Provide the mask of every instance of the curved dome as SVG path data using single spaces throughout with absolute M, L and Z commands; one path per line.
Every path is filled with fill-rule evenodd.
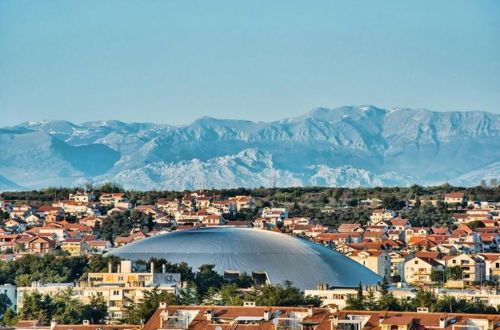
M 347 287 L 356 287 L 359 283 L 368 284 L 374 284 L 382 280 L 379 276 L 364 266 L 337 252 L 302 239 L 279 233 L 248 228 L 212 227 L 177 231 L 152 237 L 132 243 L 116 249 L 108 253 L 125 259 L 136 260 L 140 259 L 147 260 L 152 257 L 163 258 L 173 263 L 186 262 L 194 269 L 204 264 L 214 264 L 216 271 L 222 274 L 226 271 L 255 272 L 266 272 L 272 284 L 278 284 L 288 279 L 301 289 L 315 289 L 318 283 L 327 283 L 332 286 Z

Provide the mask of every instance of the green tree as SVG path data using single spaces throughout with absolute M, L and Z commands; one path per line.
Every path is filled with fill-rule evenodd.
M 70 287 L 57 293 L 54 297 L 52 303 L 52 314 L 54 319 L 63 324 L 77 324 L 82 321 L 82 317 L 81 313 L 83 305 L 80 300 L 74 298 L 74 289 Z
M 82 306 L 81 315 L 82 320 L 89 320 L 91 324 L 104 324 L 107 317 L 107 305 L 105 301 L 102 297 L 92 296 L 89 303 Z
M 138 324 L 142 322 L 146 322 L 159 307 L 160 302 L 165 302 L 169 304 L 173 304 L 176 303 L 176 297 L 172 294 L 168 292 L 160 290 L 157 286 L 150 290 L 144 291 L 144 297 L 139 300 L 138 302 L 134 302 L 132 299 L 128 298 L 126 300 L 128 304 L 125 307 L 125 313 L 126 315 L 124 319 L 125 322 L 131 324 Z
M 204 296 L 208 289 L 211 287 L 218 289 L 220 288 L 224 281 L 223 277 L 218 273 L 214 269 L 215 265 L 210 265 L 206 264 L 200 266 L 198 271 L 195 276 L 194 281 L 198 288 L 200 296 Z
M 389 283 L 386 278 L 387 277 L 384 277 L 380 285 L 380 292 L 382 296 L 384 296 L 388 294 L 389 287 Z
M 296 306 L 305 304 L 306 299 L 297 287 L 293 287 L 291 281 L 285 281 L 283 285 L 278 284 L 272 285 L 267 284 L 260 288 L 255 287 L 249 295 L 249 300 L 255 301 L 257 305 L 262 306 Z M 312 301 L 310 298 L 306 301 Z M 315 302 L 318 303 L 318 300 Z
M 474 230 L 478 228 L 484 228 L 485 226 L 486 225 L 482 222 L 477 220 L 473 221 L 471 221 L 467 223 L 467 225 L 470 229 Z
M 431 271 L 430 278 L 433 282 L 437 283 L 446 281 L 445 274 L 446 273 L 442 270 L 435 268 L 434 267 Z
M 453 267 L 449 267 L 446 269 L 447 277 L 448 279 L 453 280 L 462 280 L 463 276 L 463 269 L 459 266 L 451 266 Z
M 8 296 L 6 294 L 0 293 L 0 317 L 5 313 L 7 309 L 11 306 L 12 302 Z
M 17 323 L 18 319 L 16 312 L 10 307 L 5 311 L 5 312 L 3 315 L 2 321 L 6 326 L 10 326 L 11 327 L 15 325 Z
M 192 305 L 197 304 L 199 300 L 198 289 L 195 283 L 193 282 L 188 282 L 187 286 L 185 288 L 181 288 L 179 294 L 179 300 L 180 304 L 185 305 Z
M 346 300 L 346 309 L 355 310 L 365 310 L 364 298 L 362 285 L 361 282 L 359 282 L 356 296 L 349 295 Z
M 36 291 L 30 294 L 24 294 L 23 308 L 21 310 L 19 314 L 19 319 L 33 320 L 37 320 L 44 325 L 48 325 L 53 318 L 54 312 L 54 304 L 51 297 L 48 295 L 43 295 Z
M 219 291 L 219 293 L 221 300 L 222 305 L 233 306 L 238 306 L 242 305 L 243 301 L 242 302 L 241 294 L 238 289 L 238 286 L 234 283 L 230 283 L 228 284 L 224 284 Z
M 397 196 L 392 195 L 391 196 L 385 197 L 382 200 L 382 207 L 387 209 L 394 210 L 398 210 L 402 209 L 405 205 L 406 204 L 404 200 L 401 200 L 396 197 Z

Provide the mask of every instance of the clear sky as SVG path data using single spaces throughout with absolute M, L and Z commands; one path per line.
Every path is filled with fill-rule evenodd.
M 299 115 L 317 106 L 331 107 L 356 104 L 371 104 L 383 107 L 421 107 L 436 110 L 482 110 L 500 113 L 500 0 L 394 0 L 296 1 L 245 0 L 211 1 L 177 0 L 140 1 L 0 0 L 0 127 L 29 120 L 58 119 L 80 122 L 91 120 L 151 121 L 160 123 L 183 124 L 202 116 L 259 120 L 266 121 Z

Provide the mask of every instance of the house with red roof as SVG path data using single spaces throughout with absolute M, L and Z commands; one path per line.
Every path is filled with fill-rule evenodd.
M 364 232 L 364 230 L 360 223 L 343 223 L 341 224 L 340 224 L 337 230 L 337 231 L 341 233 L 348 232 Z
M 10 232 L 15 232 L 20 233 L 25 231 L 27 227 L 27 223 L 23 220 L 19 219 L 9 219 L 4 221 L 3 225 L 6 230 Z
M 106 240 L 90 240 L 92 241 L 87 241 L 88 248 L 88 252 L 91 253 L 104 253 L 108 251 L 112 248 L 112 243 Z
M 464 193 L 459 192 L 455 192 L 453 193 L 449 193 L 444 195 L 444 202 L 448 204 L 463 204 L 466 200 Z
M 409 219 L 395 218 L 388 220 L 390 226 L 389 229 L 391 230 L 395 230 L 404 231 L 407 229 L 412 227 L 411 223 L 410 223 Z

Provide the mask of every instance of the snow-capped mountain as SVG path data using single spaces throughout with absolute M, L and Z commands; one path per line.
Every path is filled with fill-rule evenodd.
M 0 189 L 38 188 L 57 185 L 71 186 L 89 182 L 99 183 L 113 181 L 131 189 L 183 189 L 273 186 L 319 185 L 324 186 L 366 186 L 454 183 L 464 185 L 477 185 L 481 179 L 500 178 L 500 115 L 483 112 L 436 112 L 427 110 L 397 109 L 386 110 L 371 106 L 348 106 L 335 109 L 317 108 L 301 116 L 273 122 L 256 122 L 241 120 L 224 120 L 205 117 L 185 126 L 176 126 L 146 123 L 125 123 L 117 121 L 104 121 L 75 124 L 64 121 L 27 122 L 13 127 L 0 129 Z

